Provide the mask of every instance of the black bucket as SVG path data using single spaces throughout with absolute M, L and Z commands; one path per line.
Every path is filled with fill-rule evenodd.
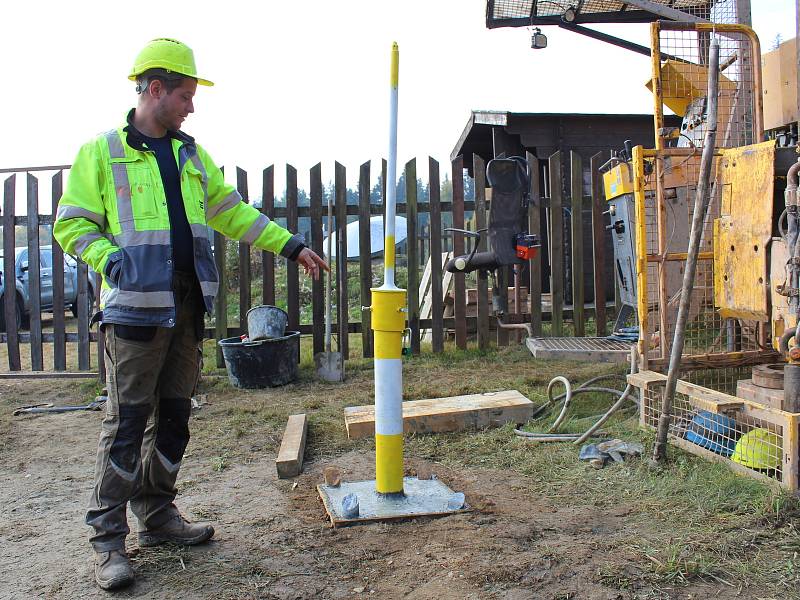
M 244 342 L 238 337 L 219 340 L 231 384 L 236 387 L 249 389 L 271 387 L 284 385 L 295 380 L 298 374 L 300 339 L 300 332 L 289 332 L 283 337 L 256 341 Z

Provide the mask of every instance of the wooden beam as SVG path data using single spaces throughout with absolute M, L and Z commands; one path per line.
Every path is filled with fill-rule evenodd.
M 501 426 L 506 423 L 524 423 L 531 417 L 533 410 L 533 403 L 516 389 L 497 392 L 403 402 L 403 420 L 405 433 L 427 433 L 448 432 Z M 374 435 L 375 409 L 374 405 L 345 408 L 345 422 L 349 439 L 356 439 Z
M 95 372 L 84 371 L 76 372 L 56 372 L 38 371 L 34 372 L 28 371 L 19 371 L 13 372 L 0 373 L 0 379 L 8 379 L 12 380 L 21 379 L 79 379 L 98 378 L 99 374 Z
M 465 275 L 462 271 L 454 275 L 454 312 L 456 320 L 455 335 L 456 346 L 460 349 L 467 349 L 467 334 L 465 321 L 466 313 L 466 288 Z M 452 192 L 453 206 L 452 219 L 453 227 L 459 229 L 465 229 L 463 170 L 463 157 L 459 156 L 452 163 Z M 462 234 L 455 233 L 453 237 L 453 257 L 462 256 L 465 252 L 465 240 Z
M 279 479 L 283 479 L 295 477 L 301 473 L 302 469 L 307 433 L 307 414 L 298 414 L 289 416 L 282 440 L 278 455 L 276 459 L 276 467 Z
M 601 174 L 599 168 L 602 162 L 603 154 L 597 153 L 591 157 L 590 167 L 591 175 L 592 201 L 592 231 L 593 253 L 593 275 L 596 333 L 599 337 L 607 335 L 607 324 L 605 307 L 606 285 L 605 252 L 605 241 L 607 236 L 603 214 L 605 207 L 604 192 Z
M 477 274 L 477 317 L 478 321 L 477 332 L 478 349 L 485 350 L 489 347 L 490 313 L 488 290 L 488 278 L 486 270 L 479 270 Z M 473 153 L 473 164 L 475 199 L 475 210 L 476 230 L 484 230 L 487 226 L 486 188 L 485 162 L 479 155 Z M 488 248 L 488 232 L 484 231 L 480 237 L 479 252 L 486 252 Z
M 362 309 L 361 314 L 362 354 L 364 358 L 373 358 L 371 323 L 371 310 L 362 308 L 371 306 L 372 271 L 371 254 L 370 198 L 370 179 L 371 175 L 370 170 L 371 164 L 369 160 L 360 166 L 359 179 L 359 264 L 360 297 Z
M 250 245 L 242 241 L 238 241 L 239 277 L 239 321 L 240 325 L 244 330 L 247 326 L 247 322 L 246 315 L 251 306 L 251 292 Z M 241 196 L 244 203 L 249 203 L 248 179 L 246 171 L 237 166 L 236 170 L 237 190 Z
M 576 151 L 570 151 L 571 179 L 570 189 L 571 195 L 571 250 L 572 272 L 573 313 L 574 333 L 575 337 L 583 337 L 585 333 L 584 304 L 583 241 L 583 216 L 582 212 L 583 200 L 583 180 L 582 159 Z
M 551 326 L 551 335 L 557 337 L 563 335 L 564 278 L 563 244 L 562 183 L 561 153 L 557 152 L 549 157 L 550 193 L 550 221 L 551 303 L 552 307 Z
M 533 336 L 538 337 L 542 335 L 541 276 L 543 250 L 541 247 L 529 261 L 529 303 L 531 318 L 531 325 Z M 538 235 L 541 243 L 544 239 L 541 230 L 541 188 L 539 162 L 534 155 L 529 152 L 525 154 L 528 162 L 530 177 L 530 202 L 528 216 L 528 229 L 529 233 Z

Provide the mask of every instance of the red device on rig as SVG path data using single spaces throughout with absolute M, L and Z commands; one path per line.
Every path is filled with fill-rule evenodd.
M 516 235 L 516 240 L 515 244 L 516 248 L 516 256 L 523 260 L 529 260 L 535 257 L 537 250 L 540 246 L 540 242 L 538 236 L 534 234 L 528 234 L 523 232 Z

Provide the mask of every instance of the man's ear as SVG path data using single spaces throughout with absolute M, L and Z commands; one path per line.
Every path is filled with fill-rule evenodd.
M 164 91 L 164 87 L 162 81 L 158 79 L 154 79 L 149 82 L 148 89 L 150 94 L 153 98 L 158 99 L 160 98 Z

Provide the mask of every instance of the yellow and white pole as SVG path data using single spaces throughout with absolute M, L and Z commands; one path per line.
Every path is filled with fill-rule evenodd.
M 376 454 L 376 491 L 381 494 L 403 494 L 403 428 L 402 405 L 402 338 L 406 323 L 406 291 L 395 286 L 395 221 L 396 199 L 397 135 L 399 51 L 396 41 L 392 46 L 391 63 L 390 118 L 386 189 L 384 258 L 384 282 L 381 288 L 372 288 L 372 327 L 374 334 L 375 420 Z

